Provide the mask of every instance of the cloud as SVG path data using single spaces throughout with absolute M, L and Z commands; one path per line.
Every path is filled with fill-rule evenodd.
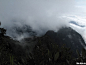
M 37 31 L 37 34 L 39 31 L 39 34 L 42 34 L 48 30 L 54 30 L 56 31 L 61 27 L 65 25 L 66 26 L 67 24 L 67 26 L 69 25 L 67 20 L 66 20 L 63 18 L 61 17 L 64 15 L 73 13 L 75 10 L 75 2 L 76 4 L 75 0 L 69 0 L 71 1 L 67 0 L 0 0 L 0 19 L 2 22 L 2 27 L 8 28 L 6 29 L 10 31 L 8 32 L 7 33 L 8 34 L 10 35 L 10 33 L 12 29 L 10 30 L 10 27 L 11 29 L 14 25 L 16 27 L 15 23 L 16 24 L 18 25 L 16 26 L 24 26 L 22 25 L 26 24 L 31 26 L 33 30 Z

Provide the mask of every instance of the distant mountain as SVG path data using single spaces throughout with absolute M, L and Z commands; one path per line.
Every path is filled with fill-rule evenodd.
M 85 27 L 85 25 L 81 25 L 74 21 L 70 21 L 69 23 L 71 23 L 81 27 Z

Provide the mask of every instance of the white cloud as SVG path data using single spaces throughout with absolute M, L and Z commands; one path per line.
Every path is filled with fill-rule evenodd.
M 21 25 L 26 24 L 32 26 L 33 29 L 40 32 L 40 33 L 44 32 L 45 29 L 46 31 L 50 29 L 53 30 L 55 30 L 56 32 L 57 28 L 59 28 L 64 25 L 68 25 L 67 19 L 66 21 L 64 18 L 61 18 L 63 15 L 70 14 L 74 13 L 75 9 L 76 9 L 75 4 L 76 3 L 75 0 L 0 0 L 0 19 L 2 22 L 2 26 L 6 27 L 5 26 L 8 28 L 8 29 L 12 27 L 13 26 L 15 26 L 13 20 L 18 21 L 15 23 Z

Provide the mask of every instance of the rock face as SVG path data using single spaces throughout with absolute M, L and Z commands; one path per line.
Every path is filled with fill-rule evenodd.
M 76 51 L 77 49 L 80 53 L 82 49 L 84 45 L 85 47 L 85 43 L 83 39 L 80 34 L 75 31 L 71 28 L 70 27 L 68 28 L 62 28 L 57 32 L 52 31 L 48 31 L 45 35 L 49 36 L 52 40 L 60 46 L 64 44 L 66 45 L 64 46 L 71 48 L 72 52 L 73 50 L 73 55 L 76 57 L 77 56 Z

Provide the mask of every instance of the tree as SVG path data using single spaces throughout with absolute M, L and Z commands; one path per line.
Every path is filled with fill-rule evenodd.
M 6 35 L 6 29 L 2 28 L 0 28 L 0 33 L 3 37 L 4 35 L 5 33 Z M 0 25 L 1 27 L 1 23 L 0 21 Z
M 1 23 L 0 21 L 0 25 L 1 27 Z

